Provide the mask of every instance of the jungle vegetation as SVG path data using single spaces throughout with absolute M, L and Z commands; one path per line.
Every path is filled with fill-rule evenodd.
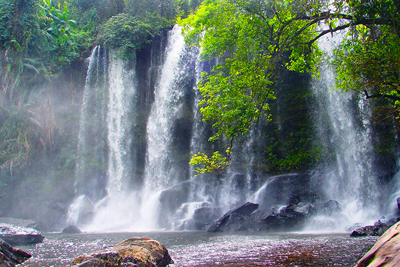
M 400 5 L 399 1 L 379 0 L 366 1 L 354 0 L 325 1 L 321 0 L 272 0 L 268 1 L 252 0 L 205 0 L 195 13 L 180 22 L 185 28 L 187 42 L 202 47 L 202 55 L 205 60 L 215 57 L 220 59 L 211 72 L 203 75 L 203 79 L 199 87 L 203 97 L 200 110 L 206 121 L 211 121 L 216 130 L 210 141 L 223 137 L 231 140 L 225 153 L 216 152 L 211 156 L 201 153 L 194 155 L 190 164 L 201 166 L 196 171 L 202 172 L 226 168 L 233 142 L 238 136 L 245 135 L 253 124 L 263 116 L 271 119 L 271 102 L 275 100 L 282 70 L 286 70 L 318 76 L 318 67 L 321 62 L 329 60 L 337 72 L 337 89 L 346 91 L 350 90 L 361 94 L 368 99 L 372 98 L 378 100 L 380 107 L 384 106 L 384 113 L 377 114 L 383 118 L 399 121 L 400 101 Z M 327 59 L 318 46 L 318 40 L 327 35 L 334 35 L 343 34 L 343 41 L 336 49 L 333 58 Z
M 376 100 L 380 118 L 400 121 L 400 2 L 392 0 L 340 0 L 336 1 L 310 0 L 96 0 L 0 0 L 0 180 L 3 186 L 32 163 L 32 158 L 39 155 L 46 163 L 48 159 L 57 171 L 74 172 L 74 133 L 70 124 L 74 122 L 73 114 L 63 114 L 63 121 L 55 120 L 54 95 L 63 94 L 68 101 L 69 106 L 78 106 L 79 100 L 76 84 L 56 91 L 48 85 L 64 76 L 74 63 L 85 60 L 93 46 L 100 44 L 119 49 L 120 55 L 126 58 L 164 30 L 170 28 L 177 22 L 183 26 L 188 44 L 202 46 L 202 56 L 205 60 L 219 58 L 211 73 L 205 74 L 198 88 L 202 94 L 201 112 L 205 120 L 212 123 L 216 133 L 209 140 L 228 139 L 230 144 L 222 151 L 210 155 L 200 152 L 192 157 L 192 164 L 200 166 L 199 172 L 222 171 L 228 164 L 234 140 L 248 132 L 251 126 L 263 116 L 269 120 L 273 117 L 272 104 L 276 99 L 283 71 L 306 73 L 318 77 L 318 64 L 325 59 L 318 46 L 318 40 L 323 36 L 344 33 L 343 41 L 336 50 L 331 62 L 336 68 L 338 90 L 352 90 L 366 98 Z M 281 168 L 287 170 L 299 168 L 308 162 L 311 155 L 303 150 L 294 153 L 293 157 L 277 163 L 287 166 Z

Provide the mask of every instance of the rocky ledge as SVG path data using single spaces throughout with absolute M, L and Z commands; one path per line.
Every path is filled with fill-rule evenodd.
M 14 248 L 6 242 L 4 240 L 0 239 L 0 266 L 3 267 L 13 267 L 17 265 L 21 264 L 30 258 L 32 258 L 30 254 L 20 249 Z
M 32 228 L 22 227 L 6 224 L 0 224 L 0 238 L 7 242 L 8 244 L 13 245 L 24 245 L 35 244 L 43 242 L 45 236 L 43 235 L 38 231 Z
M 315 208 L 310 204 L 303 203 L 301 202 L 297 204 L 289 204 L 289 205 L 271 213 L 265 210 L 258 210 L 259 204 L 247 202 L 238 208 L 231 210 L 224 214 L 222 217 L 209 227 L 208 232 L 222 232 L 245 231 L 289 231 L 300 230 L 304 225 L 306 221 L 311 215 L 315 213 Z
M 88 267 L 95 267 L 99 266 L 112 267 L 126 266 L 147 267 L 163 267 L 173 263 L 168 251 L 163 244 L 150 238 L 145 237 L 143 238 L 132 238 L 121 242 L 111 247 L 104 248 L 98 252 L 93 253 L 89 255 L 83 255 L 74 259 L 71 266 Z

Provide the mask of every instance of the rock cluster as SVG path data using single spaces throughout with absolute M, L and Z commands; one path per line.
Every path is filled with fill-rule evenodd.
M 161 209 L 160 218 L 163 218 L 160 226 L 164 228 L 172 228 L 180 230 L 208 230 L 215 223 L 220 220 L 218 224 L 222 223 L 221 227 L 217 227 L 215 231 L 233 231 L 246 229 L 251 230 L 256 230 L 260 228 L 265 228 L 265 225 L 259 226 L 258 224 L 260 220 L 270 215 L 273 206 L 277 210 L 284 204 L 315 203 L 317 198 L 317 192 L 312 184 L 313 172 L 306 172 L 302 173 L 294 173 L 262 178 L 255 184 L 251 187 L 259 188 L 252 197 L 252 201 L 260 206 L 251 214 L 238 214 L 235 212 L 228 214 L 229 212 L 224 215 L 224 206 L 220 206 L 219 200 L 227 185 L 221 180 L 205 174 L 191 180 L 183 182 L 170 188 L 165 189 L 160 196 Z M 246 179 L 245 175 L 241 173 L 231 173 L 229 179 L 229 194 L 236 197 L 229 202 L 232 207 L 239 207 L 247 201 L 248 189 L 245 183 Z M 295 213 L 291 213 L 289 208 L 286 213 L 276 216 L 283 218 L 289 216 L 295 216 Z M 230 221 L 227 226 L 223 226 L 226 220 Z M 190 196 L 189 192 L 196 192 Z
M 303 203 L 301 202 L 297 204 L 291 204 L 282 208 L 277 212 L 275 211 L 269 212 L 262 210 L 257 210 L 259 206 L 258 204 L 248 202 L 235 209 L 229 211 L 225 214 L 213 224 L 211 226 L 208 230 L 210 232 L 221 232 L 244 231 L 258 231 L 262 230 L 273 231 L 289 231 L 300 230 L 304 225 L 308 218 L 315 213 L 315 208 L 310 204 Z
M 131 266 L 142 267 L 163 267 L 173 263 L 173 261 L 164 245 L 157 241 L 150 238 L 132 238 L 121 242 L 111 247 L 107 247 L 98 252 L 87 255 L 80 256 L 74 259 L 71 266 L 88 267 L 96 267 L 100 266 L 109 267 Z

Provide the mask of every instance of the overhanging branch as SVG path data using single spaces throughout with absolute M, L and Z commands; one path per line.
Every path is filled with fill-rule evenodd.
M 400 100 L 400 97 L 392 95 L 390 95 L 379 93 L 374 94 L 370 95 L 367 90 L 363 90 L 364 93 L 366 97 L 366 99 L 375 98 L 385 98 L 390 99 L 396 101 L 396 100 Z

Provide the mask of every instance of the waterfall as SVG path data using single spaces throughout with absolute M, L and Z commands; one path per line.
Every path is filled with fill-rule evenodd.
M 79 187 L 79 182 L 83 175 L 84 167 L 86 164 L 86 157 L 83 156 L 83 152 L 87 150 L 87 139 L 88 137 L 86 133 L 88 129 L 87 123 L 90 104 L 89 103 L 92 92 L 91 88 L 93 72 L 96 70 L 97 60 L 99 56 L 100 47 L 96 46 L 92 51 L 90 58 L 88 59 L 89 63 L 86 78 L 81 107 L 78 138 L 78 144 L 77 153 L 78 155 L 76 163 L 76 168 L 75 189 L 77 190 Z
M 181 28 L 177 26 L 171 31 L 167 47 L 165 61 L 163 65 L 158 83 L 155 90 L 155 98 L 148 121 L 147 130 L 147 155 L 146 162 L 145 189 L 149 191 L 158 191 L 172 185 L 173 181 L 171 181 L 170 147 L 172 138 L 172 130 L 171 132 L 172 123 L 179 109 L 179 102 L 183 94 L 175 85 L 177 77 L 183 70 L 179 66 L 181 56 L 184 48 L 184 39 L 181 33 Z
M 108 145 L 109 149 L 108 156 L 108 185 L 109 195 L 121 193 L 123 191 L 123 187 L 128 185 L 132 170 L 130 156 L 131 152 L 130 148 L 132 139 L 131 133 L 132 121 L 130 114 L 133 110 L 133 106 L 135 93 L 135 72 L 134 68 L 130 68 L 121 58 L 117 58 L 116 52 L 110 52 L 109 81 L 109 94 L 107 120 L 108 136 Z
M 320 72 L 321 76 L 319 81 L 314 81 L 313 88 L 317 103 L 317 129 L 318 139 L 322 141 L 327 157 L 331 160 L 323 170 L 321 187 L 326 199 L 338 200 L 342 205 L 344 218 L 342 227 L 359 223 L 367 223 L 377 218 L 378 214 L 378 196 L 377 181 L 372 169 L 373 155 L 372 151 L 371 126 L 368 120 L 370 113 L 368 105 L 362 100 L 357 98 L 350 92 L 339 92 L 335 86 L 335 72 L 327 63 L 323 63 Z M 321 40 L 319 44 L 324 53 L 329 57 L 336 45 L 341 40 L 339 35 L 338 37 Z
M 214 62 L 201 62 L 199 49 L 186 46 L 179 26 L 175 26 L 169 33 L 166 45 L 160 43 L 136 52 L 129 61 L 119 58 L 116 51 L 107 51 L 98 47 L 94 48 L 89 60 L 86 82 L 83 93 L 76 173 L 76 200 L 70 206 L 70 221 L 87 231 L 136 231 L 166 229 L 204 229 L 225 212 L 247 201 L 258 202 L 265 212 L 298 201 L 319 201 L 338 200 L 342 205 L 343 224 L 334 226 L 341 229 L 355 223 L 364 223 L 377 217 L 378 203 L 377 183 L 373 171 L 373 161 L 371 127 L 367 119 L 371 111 L 367 104 L 350 93 L 339 92 L 334 88 L 335 72 L 325 63 L 321 68 L 321 80 L 313 82 L 312 87 L 317 103 L 315 107 L 316 140 L 321 143 L 326 159 L 313 178 L 315 182 L 312 186 L 308 185 L 312 172 L 296 173 L 268 176 L 263 166 L 268 166 L 265 159 L 270 135 L 266 131 L 280 130 L 286 127 L 284 119 L 277 125 L 272 125 L 263 118 L 249 130 L 249 134 L 236 138 L 231 163 L 226 174 L 218 176 L 211 174 L 195 176 L 193 168 L 188 166 L 191 155 L 198 152 L 211 152 L 227 146 L 222 139 L 214 144 L 207 142 L 213 131 L 208 122 L 203 122 L 198 107 L 201 97 L 197 87 L 203 71 L 209 72 Z M 319 43 L 328 55 L 334 47 L 331 39 Z M 304 192 L 313 186 L 318 187 L 318 199 L 314 199 L 314 192 Z M 321 217 L 312 221 L 314 228 L 321 224 Z M 275 108 L 283 114 L 282 107 Z M 322 218 L 328 221 L 333 218 Z
M 105 187 L 105 191 L 106 197 L 95 204 L 94 216 L 93 221 L 86 229 L 93 231 L 111 231 L 116 229 L 125 230 L 128 226 L 132 227 L 131 223 L 136 215 L 135 212 L 139 204 L 136 195 L 130 185 L 133 171 L 135 167 L 132 163 L 131 154 L 132 154 L 131 147 L 133 138 L 132 129 L 136 114 L 132 114 L 135 109 L 135 99 L 137 95 L 136 86 L 135 57 L 129 62 L 119 57 L 116 51 L 109 51 L 108 78 L 108 90 L 107 113 L 106 117 L 108 154 L 107 175 L 108 181 Z
M 101 68 L 102 65 L 106 66 L 105 53 L 102 57 L 102 50 L 100 46 L 96 46 L 88 59 L 88 66 L 80 114 L 76 165 L 75 182 L 75 192 L 77 197 L 71 205 L 68 216 L 70 223 L 76 224 L 81 212 L 82 213 L 86 204 L 91 202 L 88 198 L 97 201 L 104 196 L 103 191 L 105 180 L 105 172 L 101 166 L 106 163 L 104 138 L 106 134 L 106 130 L 103 126 L 105 122 L 104 115 L 106 111 L 104 103 L 106 98 L 105 89 L 105 84 L 104 69 Z
M 193 49 L 186 47 L 180 26 L 175 26 L 170 33 L 166 49 L 164 62 L 160 72 L 160 76 L 155 88 L 154 94 L 155 98 L 149 115 L 147 127 L 147 150 L 145 167 L 144 186 L 142 193 L 142 204 L 141 213 L 144 225 L 154 228 L 159 227 L 157 223 L 160 212 L 160 195 L 162 191 L 177 184 L 183 180 L 189 179 L 189 174 L 183 174 L 188 167 L 188 159 L 181 163 L 176 159 L 182 157 L 182 153 L 187 154 L 189 145 L 185 139 L 189 139 L 191 134 L 191 123 L 186 121 L 189 111 L 192 107 L 191 101 L 192 97 L 192 92 L 187 91 L 194 86 L 189 85 L 193 82 L 195 58 Z M 185 138 L 181 135 L 187 135 Z M 183 163 L 184 167 L 180 167 Z

